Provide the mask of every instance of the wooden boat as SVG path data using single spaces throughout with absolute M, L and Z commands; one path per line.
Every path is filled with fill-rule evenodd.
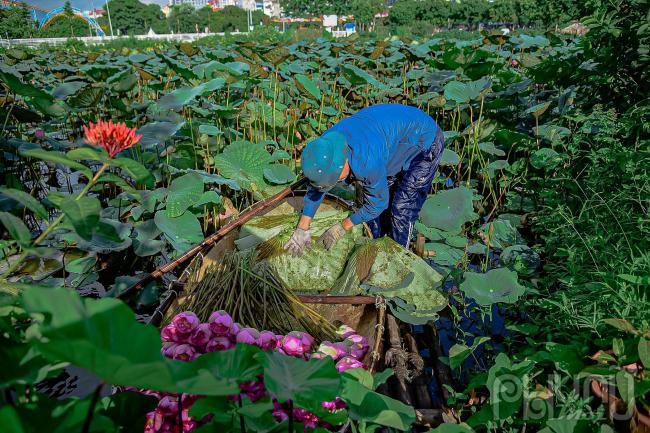
M 441 410 L 432 408 L 432 403 L 427 386 L 428 382 L 421 374 L 424 363 L 420 356 L 415 339 L 407 327 L 387 312 L 386 303 L 381 297 L 369 296 L 348 296 L 297 294 L 301 302 L 309 304 L 330 322 L 348 325 L 367 338 L 371 349 L 363 361 L 373 371 L 380 371 L 388 367 L 395 368 L 397 375 L 380 391 L 417 408 L 418 424 L 426 426 L 437 425 L 441 420 Z M 171 283 L 158 308 L 150 318 L 150 323 L 159 326 L 169 313 L 180 309 L 191 288 L 187 282 L 191 275 L 194 280 L 200 280 L 207 268 L 219 262 L 227 252 L 234 250 L 240 228 L 254 216 L 271 215 L 281 207 L 292 206 L 297 213 L 301 211 L 305 191 L 300 189 L 305 185 L 305 181 L 298 181 L 276 195 L 253 205 L 201 243 L 172 262 L 158 269 L 125 291 L 120 297 L 126 297 L 154 279 L 159 278 L 184 263 L 189 261 L 180 278 Z M 323 203 L 324 207 L 349 209 L 351 204 L 335 196 L 327 195 Z M 366 229 L 366 235 L 371 236 L 370 232 Z

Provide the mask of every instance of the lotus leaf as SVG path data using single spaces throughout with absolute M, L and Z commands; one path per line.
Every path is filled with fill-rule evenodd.
M 272 157 L 263 145 L 255 144 L 245 141 L 236 141 L 225 148 L 223 152 L 214 158 L 215 166 L 219 169 L 221 174 L 227 178 L 235 180 L 245 189 L 251 191 L 258 191 L 264 189 L 265 184 L 264 179 L 264 169 L 267 168 L 272 159 Z
M 515 271 L 521 275 L 531 275 L 540 265 L 540 257 L 536 252 L 526 245 L 514 245 L 504 249 L 501 254 L 500 258 L 503 265 Z
M 518 281 L 517 273 L 506 268 L 499 268 L 490 270 L 486 273 L 465 272 L 463 281 L 460 285 L 460 289 L 469 297 L 473 299 L 480 305 L 486 306 L 501 302 L 506 303 L 514 303 L 525 293 L 525 289 Z
M 287 166 L 283 164 L 273 164 L 265 168 L 263 172 L 266 180 L 273 184 L 284 184 L 289 183 L 294 181 L 296 177 L 292 170 Z
M 444 266 L 455 266 L 462 258 L 465 254 L 464 248 L 457 248 L 453 246 L 434 242 L 425 244 L 425 251 L 430 251 L 436 253 L 431 259 L 437 264 Z
M 320 209 L 311 223 L 312 246 L 300 257 L 292 257 L 284 251 L 283 246 L 290 237 L 298 222 L 299 217 L 291 206 L 287 204 L 275 209 L 273 213 L 253 218 L 241 228 L 239 240 L 236 242 L 238 249 L 243 250 L 256 247 L 262 260 L 269 266 L 285 286 L 297 292 L 324 292 L 329 290 L 343 271 L 348 257 L 355 245 L 355 240 L 361 237 L 362 227 L 356 226 L 328 252 L 317 238 L 326 230 L 346 217 L 349 213 L 344 210 Z
M 524 241 L 522 237 L 514 226 L 507 220 L 498 220 L 482 225 L 479 230 L 479 235 L 487 245 L 488 239 L 489 239 L 490 248 L 503 249 L 512 245 L 520 244 Z
M 445 148 L 441 156 L 440 161 L 440 166 L 454 166 L 460 164 L 460 158 L 458 154 L 451 149 Z
M 168 190 L 168 195 L 166 205 L 166 210 L 168 218 L 174 218 L 180 216 L 190 207 L 197 203 L 203 193 L 204 185 L 201 175 L 191 172 L 173 180 Z
M 203 239 L 203 233 L 199 222 L 195 216 L 189 212 L 185 212 L 181 216 L 174 218 L 169 218 L 165 210 L 160 210 L 156 212 L 154 219 L 156 225 L 161 231 L 172 245 L 176 251 L 180 253 L 184 252 L 194 245 L 200 243 Z
M 431 196 L 425 201 L 420 214 L 420 219 L 423 224 L 428 227 L 435 228 L 452 233 L 459 233 L 465 223 L 475 220 L 478 216 L 473 210 L 473 191 L 465 187 L 458 187 L 450 190 L 441 191 Z

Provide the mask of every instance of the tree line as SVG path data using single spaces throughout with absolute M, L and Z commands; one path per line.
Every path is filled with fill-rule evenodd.
M 391 27 L 408 26 L 413 27 L 430 26 L 447 27 L 463 25 L 474 27 L 479 23 L 496 22 L 506 22 L 524 26 L 537 25 L 551 25 L 560 24 L 590 14 L 590 0 L 548 0 L 542 2 L 535 0 L 397 0 L 392 5 L 385 23 Z M 291 16 L 317 16 L 325 14 L 354 15 L 358 24 L 367 25 L 374 21 L 374 15 L 387 9 L 385 2 L 380 0 L 281 0 L 281 5 L 285 14 Z
M 137 0 L 110 0 L 108 4 L 114 34 L 129 35 L 137 35 L 146 34 L 150 29 L 159 34 L 170 33 L 189 33 L 209 31 L 218 32 L 246 31 L 248 23 L 246 10 L 233 6 L 228 6 L 217 12 L 208 7 L 197 9 L 187 4 L 172 7 L 167 18 L 159 6 L 154 4 L 144 4 Z M 47 28 L 39 30 L 36 23 L 25 8 L 0 8 L 0 36 L 4 38 L 59 37 L 79 37 L 95 35 L 88 23 L 74 14 L 69 1 L 66 1 L 63 15 L 52 22 Z M 268 24 L 269 18 L 260 11 L 253 11 L 253 21 L 254 25 Z M 107 14 L 104 8 L 104 14 L 97 21 L 107 35 L 111 33 Z

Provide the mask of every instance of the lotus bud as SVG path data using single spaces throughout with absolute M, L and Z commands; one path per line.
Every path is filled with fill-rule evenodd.
M 178 345 L 177 343 L 169 342 L 165 342 L 162 347 L 161 350 L 162 355 L 168 358 L 173 358 L 175 349 Z
M 187 343 L 188 339 L 189 339 L 190 333 L 183 333 L 179 331 L 173 323 L 162 329 L 161 334 L 161 339 L 167 342 L 171 341 L 177 343 Z
M 233 320 L 229 314 L 224 311 L 220 310 L 220 311 L 213 312 L 210 316 L 208 321 L 211 332 L 215 335 L 220 336 L 225 336 L 230 334 L 234 324 Z
M 227 337 L 223 336 L 218 336 L 212 338 L 206 345 L 206 352 L 224 351 L 232 348 L 235 345 Z
M 237 335 L 240 331 L 242 328 L 242 326 L 238 323 L 234 322 L 232 327 L 230 331 L 230 337 L 235 341 Z
M 273 404 L 274 408 L 272 412 L 273 417 L 279 422 L 287 421 L 289 417 L 287 412 L 277 401 L 273 401 Z
M 173 396 L 165 396 L 159 401 L 157 409 L 162 415 L 167 416 L 172 416 L 178 414 L 178 399 Z
M 145 420 L 144 433 L 155 433 L 154 422 L 155 424 L 155 412 L 153 411 L 146 414 Z
M 41 139 L 45 138 L 45 132 L 43 129 L 39 128 L 35 130 L 35 136 L 37 139 Z
M 346 407 L 346 404 L 341 398 L 337 397 L 334 401 L 326 402 L 322 402 L 321 404 L 324 409 L 329 411 L 333 411 L 342 409 Z
M 357 333 L 354 329 L 349 326 L 344 324 L 345 325 L 342 325 L 337 329 L 336 334 L 339 335 L 344 338 L 348 337 L 348 336 Z
M 349 369 L 356 368 L 364 368 L 364 364 L 361 362 L 351 357 L 344 357 L 336 364 L 336 368 L 338 372 L 343 372 Z
M 176 347 L 174 351 L 173 358 L 178 360 L 185 361 L 191 361 L 198 356 L 196 351 L 191 345 L 187 344 L 181 344 Z
M 254 345 L 259 335 L 258 331 L 252 328 L 242 328 L 239 332 L 236 337 L 236 342 L 245 344 Z
M 307 333 L 299 331 L 293 331 L 288 334 L 289 335 L 300 339 L 302 344 L 304 348 L 304 352 L 308 352 L 311 348 L 314 342 L 314 338 L 310 335 Z
M 366 337 L 356 334 L 351 334 L 346 337 L 346 340 L 350 341 L 353 343 L 359 344 L 368 345 L 368 342 Z
M 272 349 L 276 347 L 276 337 L 274 333 L 270 331 L 262 331 L 256 341 L 256 345 L 263 350 L 268 350 Z
M 193 332 L 188 341 L 193 345 L 202 348 L 210 341 L 212 334 L 210 330 L 209 324 L 203 323 L 198 326 Z
M 364 358 L 367 352 L 369 347 L 366 345 L 365 346 L 361 344 L 353 344 L 350 348 L 350 356 L 358 360 L 360 360 Z
M 181 333 L 188 334 L 198 327 L 200 321 L 195 313 L 189 312 L 178 313 L 172 320 L 172 323 L 175 327 L 177 331 Z
M 285 353 L 290 356 L 300 356 L 304 354 L 304 347 L 301 339 L 295 335 L 287 334 L 282 340 L 282 348 Z
M 314 414 L 309 412 L 304 409 L 300 408 L 294 408 L 293 412 L 295 419 L 303 424 L 307 428 L 315 428 L 318 424 L 319 418 Z

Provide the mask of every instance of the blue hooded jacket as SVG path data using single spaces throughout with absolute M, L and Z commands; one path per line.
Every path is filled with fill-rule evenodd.
M 393 176 L 404 170 L 408 169 L 413 158 L 418 154 L 430 148 L 433 143 L 439 128 L 435 121 L 426 113 L 417 108 L 399 104 L 381 104 L 368 107 L 339 122 L 326 131 L 323 135 L 336 131 L 344 135 L 349 149 L 348 160 L 353 176 L 363 184 L 364 198 L 362 207 L 350 217 L 353 224 L 369 221 L 380 215 L 389 205 L 389 194 L 388 177 Z M 304 199 L 304 215 L 313 217 L 326 194 L 310 186 Z

